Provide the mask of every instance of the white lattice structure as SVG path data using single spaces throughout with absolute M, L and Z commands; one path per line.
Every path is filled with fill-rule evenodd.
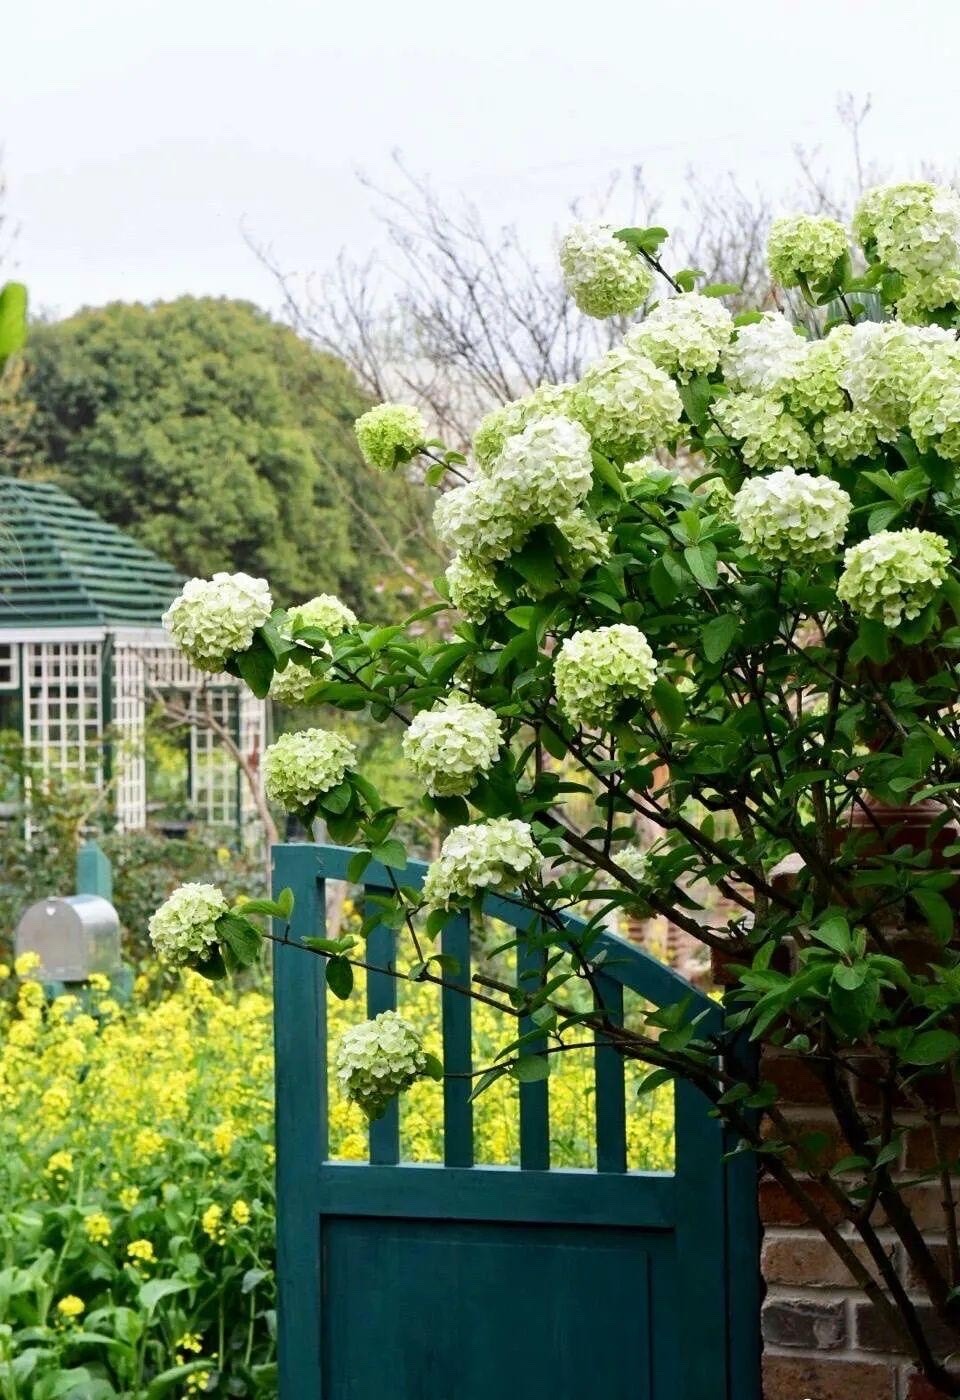
M 237 830 L 245 843 L 260 841 L 254 798 L 229 747 L 231 742 L 245 758 L 256 758 L 265 745 L 266 706 L 229 675 L 211 677 L 192 668 L 160 626 L 160 617 L 182 582 L 171 567 L 51 485 L 0 479 L 0 516 L 18 549 L 0 560 L 0 728 L 19 728 L 28 755 L 46 772 L 72 776 L 106 790 L 119 830 L 141 829 L 148 821 L 147 714 L 157 701 L 167 699 L 185 712 L 190 741 L 186 805 L 197 820 Z

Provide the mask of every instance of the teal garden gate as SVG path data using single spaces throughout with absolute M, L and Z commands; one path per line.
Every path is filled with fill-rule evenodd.
M 698 1091 L 682 1084 L 676 1087 L 675 1166 L 673 1173 L 627 1171 L 624 1061 L 609 1046 L 596 1047 L 595 1056 L 596 1170 L 551 1169 L 549 1081 L 524 1084 L 519 1089 L 520 1167 L 474 1166 L 471 1102 L 471 1000 L 450 987 L 442 989 L 443 1061 L 448 1075 L 443 1084 L 444 1164 L 401 1164 L 398 1107 L 370 1127 L 368 1164 L 328 1161 L 326 1007 L 323 959 L 295 946 L 300 938 L 324 934 L 325 880 L 346 878 L 349 849 L 298 844 L 274 848 L 275 889 L 291 886 L 297 898 L 288 945 L 275 945 L 278 1237 L 280 1400 L 649 1400 L 759 1400 L 759 1318 L 755 1171 L 748 1155 L 724 1162 L 722 1133 Z M 625 988 L 661 1006 L 691 996 L 690 985 L 641 949 L 604 934 L 607 950 L 600 990 L 609 1013 L 621 1015 Z M 459 981 L 469 981 L 470 936 L 467 918 L 455 915 L 442 934 L 443 948 L 460 962 Z M 396 978 L 375 972 L 367 977 L 367 1011 L 372 1015 L 395 1005 Z M 381 926 L 369 938 L 365 958 L 380 968 L 394 963 L 394 932 Z M 523 909 L 492 898 L 487 911 L 514 927 L 524 927 Z M 373 862 L 363 876 L 368 892 L 391 888 L 387 871 Z M 401 876 L 405 884 L 418 884 L 427 867 L 412 863 Z M 711 1002 L 694 992 L 696 1006 L 718 1014 Z

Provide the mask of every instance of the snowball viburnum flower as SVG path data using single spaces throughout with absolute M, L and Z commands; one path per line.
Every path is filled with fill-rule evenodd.
M 315 728 L 284 734 L 265 750 L 263 757 L 263 772 L 266 795 L 286 811 L 295 812 L 306 810 L 320 797 L 339 785 L 349 767 L 356 759 L 356 748 L 349 740 L 331 731 Z
M 916 383 L 909 415 L 909 427 L 918 447 L 923 451 L 933 446 L 940 457 L 955 462 L 960 461 L 960 345 L 952 338 L 948 341 L 932 346 L 928 352 L 925 369 Z
M 591 438 L 580 424 L 560 415 L 547 415 L 533 420 L 519 433 L 508 439 L 501 453 L 488 470 L 488 477 L 505 511 L 528 526 L 551 521 L 572 511 L 588 495 L 592 482 Z
M 269 617 L 274 608 L 267 580 L 240 573 L 217 572 L 210 580 L 195 578 L 188 582 L 163 616 L 163 624 L 185 654 L 198 669 L 218 673 L 232 656 L 245 651 L 250 647 L 255 632 Z
M 788 564 L 797 559 L 812 561 L 829 558 L 835 554 L 845 534 L 852 505 L 849 495 L 830 477 L 799 473 L 790 467 L 745 481 L 733 500 L 732 515 L 745 544 L 760 558 L 773 563 Z
M 616 315 L 628 315 L 643 305 L 652 289 L 652 274 L 646 263 L 625 242 L 615 237 L 612 225 L 601 222 L 575 224 L 560 242 L 559 259 L 566 288 L 581 311 L 594 318 L 603 319 Z
M 321 629 L 331 638 L 356 625 L 357 619 L 352 610 L 333 594 L 321 594 L 290 609 L 278 628 L 282 635 L 290 638 L 297 627 L 313 627 Z M 286 706 L 295 707 L 305 703 L 310 689 L 318 679 L 308 667 L 298 662 L 290 662 L 281 670 L 276 670 L 272 678 L 269 693 L 271 699 Z
M 775 219 L 771 225 L 767 246 L 767 255 L 771 276 L 785 288 L 799 285 L 801 278 L 810 283 L 824 282 L 831 276 L 838 261 L 848 250 L 847 232 L 841 224 L 831 218 L 799 214 Z
M 506 558 L 522 541 L 525 531 L 524 525 L 506 510 L 497 484 L 490 478 L 485 477 L 444 492 L 435 503 L 433 518 L 434 528 L 439 539 L 450 547 L 478 564 L 489 564 Z
M 596 445 L 603 451 L 621 461 L 634 458 L 664 444 L 674 436 L 682 411 L 682 402 L 676 386 L 667 374 L 646 357 L 624 345 L 609 352 L 587 369 L 577 387 L 574 397 L 574 411 Z
M 949 543 L 936 533 L 913 528 L 897 531 L 880 531 L 847 550 L 844 557 L 844 569 L 837 587 L 838 596 L 859 616 L 881 620 L 889 627 L 896 627 L 904 618 L 913 619 L 926 607 L 946 580 L 951 557 Z
M 718 400 L 714 407 L 716 420 L 723 430 L 741 443 L 741 456 L 746 464 L 758 469 L 790 462 L 809 463 L 815 458 L 815 447 L 812 439 L 795 417 L 787 411 L 780 399 L 770 394 L 736 393 Z
M 647 694 L 652 689 L 657 673 L 657 665 L 644 633 L 630 624 L 615 624 L 590 631 L 581 631 L 564 640 L 554 662 L 554 680 L 559 708 L 572 725 L 601 725 L 611 720 L 619 702 Z
M 573 385 L 544 383 L 530 394 L 493 410 L 482 419 L 473 436 L 472 447 L 474 457 L 481 471 L 487 469 L 501 453 L 508 439 L 521 431 L 536 418 L 552 413 L 569 416 Z
M 576 510 L 569 515 L 555 521 L 556 527 L 570 548 L 570 565 L 579 572 L 584 572 L 590 567 L 602 562 L 609 557 L 612 549 L 612 537 L 596 519 L 583 510 Z
M 735 338 L 723 352 L 721 362 L 725 381 L 730 388 L 751 392 L 765 392 L 775 389 L 791 372 L 793 366 L 802 354 L 805 342 L 784 315 L 767 311 L 760 320 L 739 327 Z
M 716 369 L 723 349 L 729 344 L 733 331 L 733 317 L 717 298 L 689 292 L 661 301 L 640 324 L 631 328 L 624 337 L 624 344 L 650 360 L 660 369 L 683 380 L 698 374 L 710 374 Z
M 854 410 L 868 417 L 881 441 L 892 442 L 908 424 L 912 408 L 937 346 L 954 340 L 952 332 L 935 326 L 915 327 L 893 322 L 862 322 L 854 326 L 847 342 L 845 362 L 839 378 L 850 396 Z
M 359 1106 L 371 1121 L 381 1117 L 392 1100 L 424 1073 L 427 1061 L 420 1036 L 412 1024 L 393 1010 L 385 1010 L 374 1018 L 348 1028 L 338 1042 L 335 1053 L 335 1074 L 344 1095 Z
M 855 235 L 869 252 L 874 251 L 878 259 L 910 279 L 929 277 L 955 270 L 960 259 L 960 195 L 953 189 L 924 182 L 907 182 L 876 187 L 866 192 L 854 212 L 853 227 Z
M 501 724 L 495 712 L 460 695 L 454 695 L 430 709 L 418 713 L 405 731 L 402 742 L 402 752 L 430 796 L 453 796 L 468 793 L 474 787 L 479 776 L 489 770 L 497 758 L 503 739 Z
M 468 557 L 458 554 L 451 561 L 444 574 L 451 603 L 468 621 L 482 622 L 495 607 L 505 605 L 509 600 L 499 587 L 493 571 L 480 563 L 475 563 Z
M 180 966 L 195 959 L 204 960 L 218 942 L 217 921 L 229 908 L 226 898 L 220 888 L 208 883 L 186 883 L 175 890 L 150 918 L 148 925 L 149 936 L 159 959 Z
M 419 410 L 412 406 L 393 403 L 384 403 L 370 409 L 355 421 L 355 432 L 362 456 L 369 466 L 381 471 L 388 472 L 409 461 L 421 451 L 426 442 L 428 434 L 425 422 Z
M 516 888 L 523 878 L 538 869 L 540 857 L 530 826 L 523 821 L 507 818 L 493 818 L 483 822 L 454 828 L 443 842 L 439 857 L 430 864 L 423 885 L 424 898 L 429 905 L 446 908 L 456 901 L 465 901 L 485 892 L 504 892 Z

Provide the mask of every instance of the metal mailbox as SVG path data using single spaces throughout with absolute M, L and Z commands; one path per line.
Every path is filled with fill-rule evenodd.
M 15 933 L 15 951 L 17 955 L 28 952 L 35 952 L 41 960 L 35 974 L 41 981 L 84 982 L 93 973 L 113 974 L 121 967 L 119 918 L 115 908 L 107 899 L 95 894 L 78 894 L 65 897 L 51 897 L 34 903 L 22 915 Z

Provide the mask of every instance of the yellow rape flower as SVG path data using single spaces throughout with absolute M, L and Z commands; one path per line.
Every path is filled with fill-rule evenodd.
M 16 957 L 14 964 L 14 971 L 18 977 L 24 977 L 41 966 L 41 962 L 39 955 L 36 952 L 30 951 L 23 953 Z
M 88 987 L 93 991 L 104 993 L 110 990 L 111 985 L 110 978 L 103 973 L 95 972 L 90 974 L 87 980 Z
M 53 1153 L 48 1160 L 45 1170 L 47 1175 L 61 1175 L 68 1174 L 73 1171 L 74 1163 L 73 1155 L 67 1151 L 60 1150 Z
M 231 1123 L 223 1122 L 214 1127 L 210 1136 L 213 1149 L 218 1155 L 225 1156 L 229 1153 L 236 1138 L 236 1133 L 234 1127 Z
M 85 1305 L 82 1299 L 74 1295 L 66 1295 L 57 1302 L 57 1311 L 62 1317 L 68 1320 L 77 1319 L 85 1310 Z
M 215 1203 L 208 1206 L 201 1217 L 201 1226 L 205 1234 L 215 1243 L 224 1243 L 226 1236 L 222 1223 L 223 1212 L 222 1207 Z
M 176 1344 L 177 1348 L 184 1352 L 191 1352 L 198 1355 L 202 1349 L 202 1340 L 200 1336 L 195 1333 L 188 1333 L 182 1335 L 178 1340 Z
M 131 1185 L 121 1189 L 118 1196 L 119 1202 L 123 1209 L 128 1211 L 132 1210 L 139 1200 L 140 1192 L 139 1187 Z
M 8 980 L 11 975 L 11 967 L 6 963 L 0 962 L 0 982 Z
M 153 1244 L 149 1240 L 139 1239 L 130 1243 L 127 1248 L 127 1256 L 134 1261 L 135 1266 L 142 1264 L 152 1263 L 156 1261 L 156 1256 Z
M 112 1234 L 112 1226 L 107 1216 L 101 1212 L 96 1212 L 84 1217 L 83 1228 L 89 1240 L 95 1244 L 106 1244 Z
M 230 1214 L 233 1222 L 239 1226 L 244 1226 L 248 1224 L 251 1218 L 251 1211 L 250 1207 L 246 1201 L 242 1199 L 235 1200 L 231 1207 Z

